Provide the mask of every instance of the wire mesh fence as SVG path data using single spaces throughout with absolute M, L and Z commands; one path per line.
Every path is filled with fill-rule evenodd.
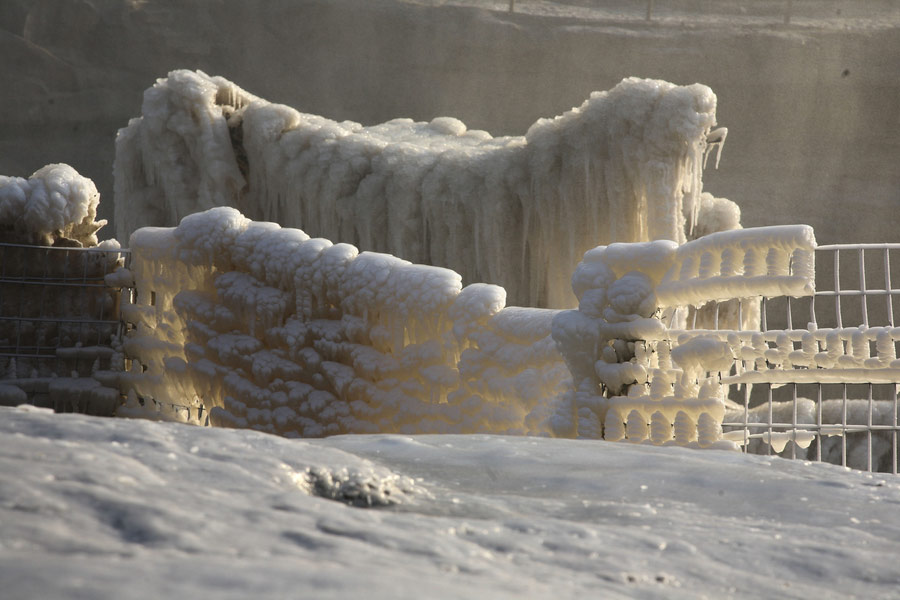
M 82 388 L 98 385 L 90 378 L 94 372 L 111 370 L 115 354 L 112 343 L 122 334 L 119 307 L 121 291 L 106 284 L 105 277 L 128 261 L 129 252 L 120 249 L 51 247 L 1 243 L 0 248 L 0 384 L 16 387 L 24 391 L 34 404 L 49 405 L 57 411 L 105 411 L 95 406 L 91 408 L 77 402 L 52 400 L 50 390 L 54 384 Z M 71 393 L 68 398 L 79 398 L 79 393 Z M 76 384 L 71 380 L 83 380 Z
M 829 462 L 864 470 L 898 473 L 900 423 L 898 419 L 898 394 L 900 390 L 900 360 L 896 359 L 900 328 L 896 328 L 899 289 L 894 287 L 900 280 L 900 244 L 842 244 L 817 247 L 817 288 L 814 296 L 765 298 L 760 303 L 760 328 L 766 345 L 762 383 L 733 385 L 730 394 L 731 404 L 722 425 L 727 435 L 743 443 L 746 451 Z M 729 379 L 737 380 L 738 364 Z
M 838 25 L 851 26 L 857 23 L 897 17 L 900 10 L 900 1 L 896 0 L 718 0 L 414 0 L 419 3 L 433 6 L 450 5 L 476 6 L 483 9 L 535 15 L 590 19 L 641 21 L 651 24 L 661 23 L 686 24 L 714 24 L 725 20 L 746 25 L 770 26 L 775 25 L 815 25 L 827 22 Z

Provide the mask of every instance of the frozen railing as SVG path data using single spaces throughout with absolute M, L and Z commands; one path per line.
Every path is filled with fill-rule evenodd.
M 739 372 L 738 367 L 722 382 L 740 389 L 736 398 L 744 406 L 728 413 L 722 427 L 743 430 L 751 443 L 746 446 L 757 453 L 776 451 L 788 456 L 822 460 L 866 470 L 898 472 L 898 388 L 900 369 L 896 348 L 900 333 L 894 326 L 897 289 L 900 244 L 842 244 L 817 247 L 817 289 L 814 295 L 799 298 L 779 297 L 762 299 L 761 329 L 765 345 L 758 346 L 770 369 Z M 745 364 L 750 353 L 741 357 Z
M 898 386 L 900 367 L 896 349 L 900 328 L 894 328 L 895 267 L 900 261 L 891 257 L 900 245 L 881 244 L 825 246 L 817 249 L 811 229 L 802 225 L 718 233 L 678 247 L 664 243 L 604 246 L 588 253 L 572 280 L 580 302 L 579 310 L 562 312 L 554 324 L 554 334 L 573 373 L 579 433 L 603 429 L 603 438 L 652 443 L 727 447 L 736 443 L 748 451 L 824 460 L 863 469 L 898 472 Z M 824 265 L 816 278 L 815 254 Z
M 18 319 L 3 319 L 10 354 L 59 359 L 99 356 L 96 351 L 119 327 L 114 286 L 135 286 L 121 310 L 132 328 L 123 344 L 128 370 L 109 380 L 130 397 L 119 414 L 158 416 L 197 423 L 208 421 L 303 436 L 366 431 L 476 431 L 586 437 L 750 451 L 828 461 L 869 470 L 898 472 L 898 388 L 900 377 L 894 309 L 900 245 L 816 246 L 811 227 L 787 226 L 720 232 L 681 246 L 665 241 L 613 245 L 588 251 L 572 278 L 579 309 L 564 311 L 504 307 L 502 288 L 479 283 L 462 289 L 457 274 L 329 242 L 272 224 L 250 222 L 232 209 L 217 209 L 191 217 L 174 229 L 146 228 L 132 238 L 132 266 L 104 276 L 84 264 L 119 265 L 124 253 L 76 263 L 89 275 L 56 278 L 43 260 L 3 257 L 3 315 L 18 314 Z M 89 304 L 65 301 L 76 312 L 49 316 L 37 282 L 115 299 Z M 38 324 L 53 321 L 60 332 L 75 323 L 99 338 L 70 337 L 49 345 L 30 341 Z M 21 380 L 21 361 L 4 362 L 6 372 Z M 815 255 L 826 268 L 815 270 Z
M 716 233 L 681 246 L 665 241 L 599 247 L 587 253 L 573 276 L 573 289 L 580 302 L 577 310 L 561 312 L 554 321 L 553 335 L 573 375 L 573 394 L 579 435 L 602 433 L 604 439 L 711 447 L 734 447 L 733 441 L 723 438 L 720 426 L 726 409 L 719 373 L 732 369 L 733 356 L 727 342 L 739 331 L 753 328 L 758 321 L 758 301 L 751 298 L 762 293 L 797 294 L 812 293 L 814 235 L 809 226 L 783 226 Z
M 553 330 L 574 375 L 578 433 L 602 430 L 605 439 L 724 448 L 736 444 L 748 451 L 827 461 L 857 468 L 898 473 L 898 390 L 900 367 L 896 347 L 900 331 L 895 325 L 893 280 L 897 282 L 900 244 L 835 245 L 817 248 L 810 227 L 788 226 L 716 233 L 679 247 L 663 243 L 601 247 L 588 253 L 572 280 L 581 303 L 578 311 L 561 312 Z M 824 267 L 816 274 L 816 258 Z
M 31 402 L 52 407 L 56 410 L 111 414 L 118 402 L 118 393 L 112 380 L 107 387 L 92 375 L 117 369 L 114 344 L 121 334 L 119 311 L 120 291 L 106 283 L 106 277 L 128 261 L 129 252 L 116 247 L 78 248 L 0 243 L 0 386 L 3 403 Z

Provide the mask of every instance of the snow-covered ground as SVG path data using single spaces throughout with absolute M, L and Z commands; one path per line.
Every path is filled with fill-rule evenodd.
M 900 551 L 900 480 L 825 465 L 723 452 L 588 441 L 480 436 L 349 436 L 315 440 L 289 440 L 256 432 L 49 413 L 38 408 L 0 409 L 0 574 L 4 598 L 524 598 L 602 597 L 607 598 L 896 598 L 900 584 L 895 558 Z

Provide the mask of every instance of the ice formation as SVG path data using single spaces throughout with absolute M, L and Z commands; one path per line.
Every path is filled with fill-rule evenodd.
M 98 242 L 96 232 L 106 224 L 106 220 L 96 221 L 99 194 L 93 181 L 78 174 L 74 168 L 65 164 L 51 164 L 40 169 L 28 178 L 0 176 L 0 240 L 7 242 L 37 244 L 49 246 L 96 246 Z
M 505 308 L 505 290 L 495 285 L 475 284 L 462 288 L 460 275 L 448 269 L 413 264 L 389 255 L 363 251 L 270 223 L 250 221 L 233 208 L 221 207 L 186 217 L 177 228 L 143 228 L 131 235 L 132 266 L 137 302 L 122 309 L 124 317 L 136 326 L 123 345 L 133 364 L 121 379 L 130 399 L 118 414 L 133 415 L 162 412 L 168 417 L 197 422 L 208 417 L 213 424 L 249 428 L 295 436 L 382 432 L 435 432 L 551 433 L 541 402 L 564 391 L 569 374 L 549 334 L 553 309 Z
M 725 421 L 732 423 L 764 423 L 775 422 L 796 424 L 796 430 L 770 431 L 764 427 L 744 429 L 740 428 L 724 433 L 725 437 L 741 442 L 750 433 L 746 442 L 753 453 L 766 453 L 766 445 L 771 445 L 774 452 L 803 459 L 818 459 L 835 464 L 845 464 L 854 469 L 892 472 L 896 451 L 893 428 L 897 423 L 897 409 L 894 401 L 860 399 L 825 399 L 820 402 L 809 398 L 798 397 L 795 401 L 776 401 L 771 404 L 765 403 L 753 408 L 731 406 L 726 411 Z M 818 450 L 812 443 L 820 436 Z M 796 443 L 794 448 L 787 447 L 790 442 Z
M 459 273 L 331 242 L 271 223 L 251 221 L 232 208 L 221 207 L 186 217 L 177 228 L 142 228 L 132 235 L 132 269 L 116 278 L 133 278 L 138 300 L 122 312 L 136 326 L 122 345 L 133 363 L 120 380 L 130 399 L 119 415 L 149 415 L 235 427 L 248 427 L 285 435 L 310 437 L 343 433 L 462 433 L 481 432 L 599 438 L 653 444 L 727 448 L 758 439 L 778 448 L 789 440 L 806 443 L 806 430 L 736 436 L 723 432 L 728 384 L 761 381 L 827 380 L 828 372 L 791 369 L 796 366 L 881 367 L 890 379 L 899 364 L 887 328 L 818 334 L 814 331 L 758 331 L 758 297 L 812 294 L 814 237 L 808 226 L 786 226 L 720 232 L 680 246 L 671 241 L 605 245 L 587 252 L 571 279 L 580 307 L 565 311 L 505 306 L 504 289 L 487 283 L 462 286 Z M 721 316 L 712 328 L 696 327 L 697 306 L 736 298 L 738 312 Z M 862 340 L 876 341 L 880 356 L 869 358 Z M 847 350 L 831 339 L 848 340 Z
M 29 179 L 0 176 L 0 310 L 0 388 L 0 404 L 18 403 L 22 398 L 66 412 L 76 410 L 93 414 L 111 414 L 120 400 L 115 376 L 106 376 L 113 367 L 111 343 L 115 341 L 119 324 L 117 291 L 104 286 L 104 276 L 123 263 L 123 255 L 115 239 L 98 243 L 96 233 L 107 221 L 96 221 L 99 194 L 93 182 L 66 164 L 52 164 L 39 169 Z
M 251 218 L 301 228 L 314 235 L 351 243 L 365 250 L 387 253 L 418 263 L 437 265 L 458 271 L 466 283 L 486 281 L 504 286 L 512 303 L 528 306 L 572 306 L 568 278 L 583 253 L 598 244 L 666 239 L 681 243 L 694 233 L 735 226 L 736 207 L 727 201 L 701 197 L 701 176 L 708 135 L 715 124 L 716 96 L 700 83 L 685 87 L 655 80 L 626 79 L 610 91 L 593 93 L 583 104 L 556 118 L 538 120 L 523 137 L 496 137 L 469 129 L 457 119 L 443 116 L 426 123 L 400 119 L 367 128 L 353 122 L 339 123 L 256 98 L 224 79 L 190 71 L 174 71 L 145 92 L 141 116 L 118 134 L 115 171 L 116 233 L 122 239 L 142 225 L 176 226 L 183 216 L 215 206 L 233 206 Z M 711 143 L 720 147 L 725 134 L 717 129 Z
M 680 246 L 670 241 L 604 245 L 587 252 L 572 277 L 573 290 L 580 303 L 578 309 L 561 311 L 554 316 L 552 334 L 572 374 L 573 390 L 555 402 L 557 421 L 572 414 L 572 434 L 653 443 L 695 444 L 704 447 L 727 447 L 733 443 L 723 439 L 720 425 L 726 412 L 725 385 L 733 380 L 732 369 L 747 353 L 741 343 L 765 346 L 765 336 L 776 337 L 778 332 L 764 334 L 758 331 L 758 298 L 762 296 L 807 296 L 814 292 L 814 237 L 811 227 L 800 225 L 718 232 Z M 697 308 L 713 305 L 714 321 L 709 328 L 697 327 Z M 736 311 L 720 316 L 718 300 L 736 301 Z M 750 358 L 743 368 L 767 370 L 782 364 L 756 363 Z

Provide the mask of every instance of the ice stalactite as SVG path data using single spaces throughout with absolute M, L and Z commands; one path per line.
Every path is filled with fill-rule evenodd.
M 221 78 L 177 70 L 145 92 L 142 115 L 119 133 L 115 174 L 117 234 L 123 238 L 140 225 L 176 225 L 185 215 L 220 204 L 236 207 L 249 217 L 301 228 L 312 235 L 354 244 L 363 250 L 391 254 L 410 261 L 450 268 L 460 273 L 465 283 L 486 281 L 504 286 L 513 305 L 562 307 L 573 305 L 567 279 L 583 253 L 598 244 L 668 239 L 682 244 L 691 230 L 703 229 L 702 171 L 708 136 L 715 123 L 716 97 L 708 87 L 697 84 L 685 87 L 654 80 L 627 79 L 608 92 L 595 92 L 583 104 L 555 118 L 538 120 L 524 136 L 494 138 L 486 132 L 470 130 L 459 120 L 443 116 L 426 123 L 400 119 L 369 127 L 347 121 L 340 123 L 258 99 Z

